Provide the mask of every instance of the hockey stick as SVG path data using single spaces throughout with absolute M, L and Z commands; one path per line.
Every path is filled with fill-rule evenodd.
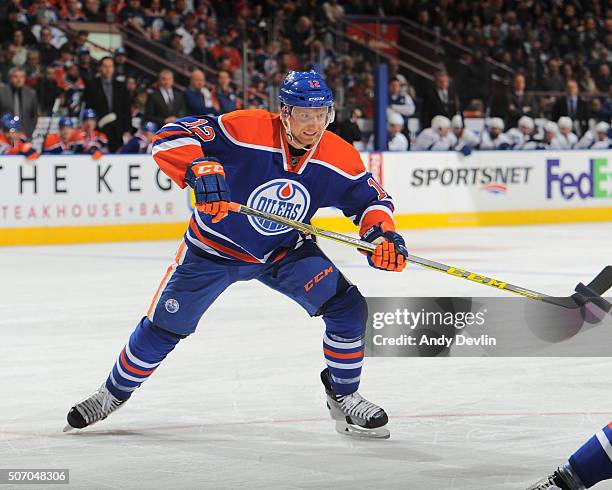
M 612 314 L 612 305 L 601 296 L 612 287 L 612 266 L 608 265 L 587 285 L 580 283 L 576 286 L 574 295 L 558 298 L 492 278 L 463 269 L 447 265 L 410 254 L 407 260 L 423 267 L 445 273 L 454 276 L 547 303 L 571 309 L 580 308 L 590 301 L 606 312 Z M 366 251 L 373 251 L 377 246 L 365 241 L 287 218 L 251 208 L 232 201 L 229 205 L 230 211 L 266 220 L 289 227 L 304 233 L 322 237 Z

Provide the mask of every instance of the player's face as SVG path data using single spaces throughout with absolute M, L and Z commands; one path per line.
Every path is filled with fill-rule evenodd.
M 312 145 L 317 141 L 327 124 L 328 112 L 328 108 L 308 108 L 294 107 L 289 118 L 290 119 L 291 133 L 297 142 L 305 146 Z
M 64 128 L 60 128 L 59 132 L 62 139 L 67 140 L 72 132 L 72 128 L 70 127 L 62 127 Z
M 84 121 L 83 120 L 82 126 L 84 131 L 91 132 L 96 129 L 96 123 L 95 119 L 88 119 Z
M 9 132 L 5 132 L 5 134 L 7 137 L 7 138 L 11 144 L 15 144 L 19 138 L 19 133 L 16 131 L 7 131 Z

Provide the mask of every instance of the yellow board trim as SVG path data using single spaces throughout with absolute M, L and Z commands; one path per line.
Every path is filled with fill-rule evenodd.
M 187 228 L 187 219 L 185 222 L 175 223 L 135 224 L 123 225 L 105 225 L 25 228 L 16 228 L 0 229 L 0 246 L 81 243 L 154 240 L 175 239 L 180 238 Z
M 127 225 L 103 225 L 29 228 L 0 228 L 0 246 L 80 243 L 179 239 L 187 228 L 187 219 L 183 222 L 175 223 L 131 224 Z M 534 224 L 549 224 L 591 222 L 612 221 L 612 207 L 600 208 L 583 208 L 540 210 L 495 211 L 460 213 L 442 213 L 400 214 L 395 216 L 397 229 L 406 229 L 478 226 L 500 226 Z M 322 217 L 312 220 L 314 226 L 340 232 L 353 232 L 358 229 L 345 217 Z
M 489 211 L 454 213 L 395 214 L 395 221 L 397 229 L 407 229 L 480 226 L 501 226 L 535 224 L 551 224 L 612 221 L 612 207 L 600 208 L 582 208 L 538 210 Z M 353 232 L 358 229 L 350 221 L 343 217 L 322 217 L 313 219 L 312 224 L 317 227 L 329 229 L 339 232 Z

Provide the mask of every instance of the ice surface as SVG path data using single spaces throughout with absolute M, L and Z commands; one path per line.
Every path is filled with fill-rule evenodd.
M 61 433 L 67 411 L 74 402 L 92 393 L 106 377 L 124 343 L 145 310 L 178 244 L 172 242 L 0 248 L 0 388 L 0 468 L 70 468 L 71 488 L 352 489 L 522 489 L 565 460 L 575 448 L 612 419 L 611 358 L 379 358 L 366 360 L 361 393 L 384 407 L 390 415 L 390 441 L 357 441 L 336 434 L 326 409 L 318 374 L 323 366 L 321 348 L 322 321 L 308 318 L 300 307 L 256 282 L 237 284 L 224 293 L 204 317 L 196 333 L 182 343 L 123 408 L 103 422 L 79 433 Z M 405 231 L 409 250 L 416 254 L 469 269 L 550 294 L 568 295 L 578 281 L 587 281 L 611 261 L 612 226 L 608 224 Z M 508 294 L 411 265 L 402 275 L 373 271 L 356 251 L 328 242 L 322 247 L 366 296 L 487 296 Z

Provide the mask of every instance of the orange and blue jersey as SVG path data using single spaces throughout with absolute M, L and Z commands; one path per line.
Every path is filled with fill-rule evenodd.
M 24 133 L 19 133 L 19 138 L 12 142 L 7 138 L 5 134 L 0 133 L 0 155 L 22 155 L 30 160 L 38 158 L 39 155 L 28 140 Z
M 73 129 L 67 141 L 63 140 L 60 135 L 60 133 L 53 133 L 48 135 L 45 139 L 43 146 L 43 152 L 50 154 L 77 154 L 83 152 L 83 139 L 80 131 Z
M 233 200 L 257 209 L 308 223 L 319 208 L 337 207 L 358 226 L 361 232 L 378 223 L 384 222 L 394 230 L 392 199 L 366 170 L 356 149 L 331 132 L 325 131 L 319 142 L 301 156 L 297 157 L 291 155 L 285 131 L 278 115 L 261 110 L 239 110 L 216 117 L 186 117 L 164 126 L 157 133 L 153 141 L 152 153 L 157 164 L 181 188 L 185 188 L 185 173 L 192 161 L 203 156 L 215 157 L 222 163 Z M 211 223 L 211 216 L 194 211 L 184 238 L 190 250 L 205 257 L 257 264 L 279 260 L 287 251 L 300 243 L 301 237 L 297 231 L 268 221 L 232 213 L 218 223 Z
M 108 151 L 108 139 L 106 135 L 98 130 L 94 130 L 90 132 L 84 130 L 80 130 L 80 139 L 82 142 L 82 153 L 90 154 L 94 154 L 98 152 L 107 153 Z

